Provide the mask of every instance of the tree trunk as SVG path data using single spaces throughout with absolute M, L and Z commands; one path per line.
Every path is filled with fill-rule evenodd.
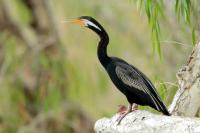
M 178 91 L 177 92 L 169 109 L 174 115 L 187 116 L 194 116 L 198 115 L 199 110 L 200 106 L 200 43 L 198 44 L 197 44 L 189 58 L 186 65 L 184 66 L 178 71 L 177 76 L 179 87 Z

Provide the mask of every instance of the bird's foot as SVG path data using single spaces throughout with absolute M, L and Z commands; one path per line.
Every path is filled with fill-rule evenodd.
M 118 105 L 119 108 L 118 109 L 117 113 L 120 115 L 124 114 L 125 112 L 126 114 L 127 108 L 125 105 Z
M 119 108 L 118 109 L 117 113 L 120 115 L 122 115 L 127 112 L 127 107 L 124 105 L 118 105 Z M 136 111 L 134 110 L 138 110 L 138 105 L 134 103 L 133 102 L 131 112 Z
M 128 109 L 126 106 L 122 105 L 119 106 L 119 110 L 117 111 L 121 114 L 120 115 L 117 119 L 117 125 L 119 125 L 123 118 L 128 114 L 136 110 L 137 110 L 137 104 L 130 104 L 128 107 Z
M 132 112 L 130 111 L 127 110 L 127 111 L 122 114 L 118 117 L 116 121 L 117 121 L 117 125 L 119 125 L 124 117 L 130 113 Z

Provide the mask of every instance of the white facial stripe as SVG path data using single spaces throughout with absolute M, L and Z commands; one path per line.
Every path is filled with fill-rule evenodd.
M 93 27 L 101 31 L 101 29 L 96 25 L 90 21 L 85 19 L 83 19 L 85 23 L 86 26 L 88 26 L 88 25 Z

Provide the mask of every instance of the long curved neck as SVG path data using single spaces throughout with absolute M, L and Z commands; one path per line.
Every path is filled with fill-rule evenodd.
M 110 58 L 107 54 L 107 46 L 109 42 L 109 38 L 106 32 L 104 31 L 100 36 L 99 34 L 100 38 L 100 43 L 99 41 L 97 52 L 98 58 L 101 63 L 105 68 L 107 64 L 108 64 L 110 60 Z

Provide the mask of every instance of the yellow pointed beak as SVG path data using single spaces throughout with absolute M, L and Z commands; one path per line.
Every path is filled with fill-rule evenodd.
M 70 23 L 81 26 L 85 26 L 85 24 L 83 20 L 79 19 L 74 19 L 70 20 L 62 21 L 63 23 L 67 23 L 65 22 Z
M 84 21 L 79 19 L 74 19 L 76 20 L 72 20 L 72 23 L 76 25 L 82 26 L 86 26 L 85 25 Z

